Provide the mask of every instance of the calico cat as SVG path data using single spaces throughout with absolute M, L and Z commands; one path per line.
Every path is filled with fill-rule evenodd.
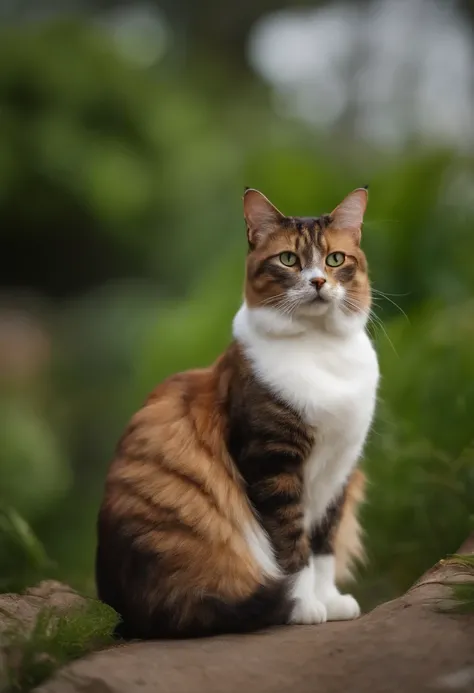
M 243 197 L 248 239 L 244 301 L 233 322 L 233 342 L 211 367 L 173 375 L 157 387 L 126 428 L 109 471 L 99 517 L 96 574 L 99 597 L 122 614 L 121 635 L 128 638 L 185 637 L 252 630 L 284 623 L 312 624 L 356 618 L 361 613 L 355 599 L 336 588 L 336 579 L 347 577 L 352 561 L 362 554 L 357 508 L 363 494 L 364 476 L 356 467 L 373 417 L 378 379 L 377 357 L 365 329 L 371 302 L 366 258 L 359 245 L 368 192 L 364 188 L 354 190 L 331 214 L 315 218 L 284 217 L 260 192 L 248 188 Z

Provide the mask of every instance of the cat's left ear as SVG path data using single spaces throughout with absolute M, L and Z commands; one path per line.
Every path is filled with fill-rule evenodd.
M 368 200 L 368 192 L 367 187 L 356 189 L 351 193 L 335 208 L 331 214 L 331 223 L 335 228 L 350 231 L 356 242 L 360 242 L 363 220 Z
M 244 215 L 247 227 L 248 240 L 251 246 L 253 246 L 264 240 L 267 235 L 278 226 L 284 216 L 262 193 L 255 189 L 246 188 L 243 199 L 244 205 Z

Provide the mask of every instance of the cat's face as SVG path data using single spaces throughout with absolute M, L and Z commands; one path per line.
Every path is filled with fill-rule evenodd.
M 371 300 L 366 258 L 360 247 L 361 229 L 367 201 L 367 189 L 357 189 L 345 198 L 331 214 L 316 218 L 285 217 L 258 191 L 250 189 L 244 194 L 244 212 L 248 230 L 249 252 L 247 257 L 245 295 L 247 305 L 252 308 L 268 307 L 290 318 L 316 318 L 331 313 L 342 318 L 356 314 L 368 316 Z

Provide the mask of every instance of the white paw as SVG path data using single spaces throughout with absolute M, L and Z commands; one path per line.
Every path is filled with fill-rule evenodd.
M 290 619 L 290 622 L 294 624 L 306 625 L 319 624 L 325 622 L 327 619 L 327 613 L 325 605 L 320 601 L 314 597 L 306 600 L 296 599 L 294 605 Z
M 348 594 L 343 595 L 336 593 L 324 601 L 327 612 L 327 621 L 350 620 L 355 619 L 359 617 L 361 612 L 358 604 L 354 597 Z

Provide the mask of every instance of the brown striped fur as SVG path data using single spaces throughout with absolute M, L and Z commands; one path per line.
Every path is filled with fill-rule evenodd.
M 176 637 L 227 631 L 244 631 L 287 621 L 291 607 L 287 594 L 288 580 L 306 564 L 314 543 L 335 551 L 338 576 L 346 578 L 353 559 L 362 555 L 357 508 L 363 497 L 363 474 L 355 470 L 341 498 L 336 500 L 318 531 L 309 537 L 303 530 L 303 465 L 314 443 L 314 434 L 295 411 L 280 401 L 257 380 L 241 348 L 235 341 L 211 367 L 174 375 L 157 387 L 132 419 L 120 441 L 106 480 L 104 497 L 99 515 L 96 572 L 99 596 L 122 615 L 121 633 L 127 637 Z M 354 301 L 365 306 L 370 301 L 365 258 L 352 234 L 338 228 L 337 216 L 317 219 L 285 218 L 262 243 L 258 243 L 248 218 L 249 238 L 245 296 L 251 306 L 266 301 L 297 280 L 296 270 L 278 267 L 273 256 L 292 249 L 302 258 L 320 252 L 345 251 L 347 259 L 344 267 L 331 270 L 341 281 L 352 282 Z M 283 577 L 266 576 L 249 547 L 244 531 L 259 522 L 269 537 Z

